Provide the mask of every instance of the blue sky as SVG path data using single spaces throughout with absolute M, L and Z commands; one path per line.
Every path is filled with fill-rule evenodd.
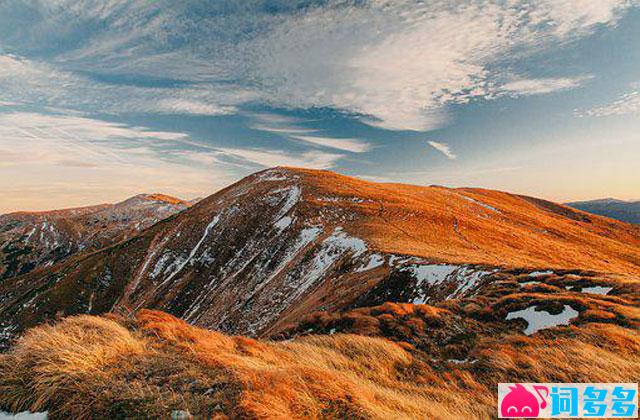
M 373 180 L 493 188 L 563 201 L 613 196 L 624 199 L 640 199 L 640 3 L 636 0 L 386 1 L 296 1 L 6 0 L 0 3 L 0 211 L 56 208 L 119 200 L 140 192 L 161 192 L 188 198 L 207 195 L 256 170 L 278 165 L 324 168 Z

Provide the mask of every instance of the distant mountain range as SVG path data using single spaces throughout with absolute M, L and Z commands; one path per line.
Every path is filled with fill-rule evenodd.
M 192 203 L 162 194 L 141 194 L 118 203 L 40 212 L 18 212 L 0 215 L 0 281 L 14 276 L 28 273 L 37 268 L 51 266 L 79 252 L 89 252 L 98 250 L 130 237 L 161 220 L 191 206 Z
M 601 199 L 586 201 L 582 201 L 566 203 L 566 205 L 580 210 L 599 215 L 608 217 L 625 222 L 639 224 L 640 222 L 640 201 L 626 201 L 609 198 Z
M 57 222 L 42 215 L 24 225 L 4 220 L 4 232 L 14 232 L 11 249 L 29 249 L 30 260 L 41 269 L 0 281 L 0 339 L 14 336 L 24 329 L 62 315 L 156 308 L 168 312 L 197 325 L 248 336 L 272 336 L 302 317 L 318 310 L 337 311 L 358 307 L 378 305 L 388 301 L 403 303 L 432 303 L 471 295 L 478 284 L 513 268 L 525 273 L 585 270 L 622 276 L 640 275 L 640 228 L 535 198 L 482 189 L 432 187 L 374 183 L 325 171 L 278 168 L 253 174 L 186 209 L 187 203 L 136 199 L 126 212 L 100 207 Z M 63 248 L 64 259 L 54 252 L 65 237 L 76 238 Z M 15 272 L 17 268 L 4 262 L 3 272 Z M 150 213 L 132 212 L 131 208 L 154 209 Z M 63 227 L 70 225 L 72 233 L 62 235 Z M 39 246 L 29 248 L 35 239 Z M 103 242 L 93 239 L 108 236 Z

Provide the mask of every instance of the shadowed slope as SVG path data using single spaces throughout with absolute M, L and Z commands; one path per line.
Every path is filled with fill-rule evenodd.
M 189 202 L 161 194 L 140 194 L 119 203 L 39 212 L 19 212 L 0 215 L 0 280 L 24 274 L 43 267 L 49 267 L 77 253 L 97 250 L 133 236 L 157 222 L 191 206 Z

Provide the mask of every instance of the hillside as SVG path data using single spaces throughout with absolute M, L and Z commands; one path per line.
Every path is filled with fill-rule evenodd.
M 484 419 L 496 418 L 495 387 L 500 382 L 634 382 L 640 365 L 639 312 L 640 290 L 638 283 L 605 285 L 594 275 L 521 273 L 507 271 L 480 286 L 473 297 L 452 299 L 433 305 L 389 303 L 346 311 L 313 313 L 270 340 L 257 340 L 196 328 L 163 312 L 143 310 L 134 315 L 85 316 L 69 317 L 53 326 L 39 326 L 29 331 L 7 355 L 0 355 L 0 409 L 39 411 L 48 410 L 51 418 L 166 418 L 172 415 L 193 415 L 197 418 L 260 418 L 451 419 L 455 418 Z
M 275 335 L 297 320 L 317 310 L 336 311 L 393 301 L 399 303 L 434 303 L 473 295 L 480 286 L 513 269 L 534 275 L 541 273 L 593 276 L 595 282 L 613 287 L 637 281 L 640 271 L 640 227 L 589 214 L 550 202 L 496 191 L 372 183 L 326 171 L 278 168 L 254 174 L 198 203 L 174 217 L 160 222 L 127 240 L 91 254 L 78 255 L 46 269 L 4 281 L 0 286 L 0 336 L 6 342 L 26 328 L 63 315 L 156 308 L 200 326 L 253 336 Z
M 0 215 L 0 281 L 8 278 L 27 273 L 41 267 L 48 267 L 77 253 L 95 251 L 130 237 L 153 224 L 190 206 L 191 203 L 161 194 L 141 194 L 115 204 L 106 204 L 77 208 L 39 212 L 19 212 Z
M 575 202 L 567 203 L 566 205 L 583 211 L 630 223 L 640 224 L 640 201 L 625 201 L 609 198 L 596 200 Z

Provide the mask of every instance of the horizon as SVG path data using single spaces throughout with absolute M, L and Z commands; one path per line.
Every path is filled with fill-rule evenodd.
M 492 189 L 564 203 L 615 197 L 626 202 L 640 199 L 640 1 L 608 0 L 585 5 L 569 0 L 558 2 L 462 2 L 402 0 L 394 3 L 371 0 L 361 2 L 265 0 L 243 5 L 226 0 L 212 4 L 194 0 L 178 4 L 164 0 L 151 4 L 142 0 L 89 2 L 8 0 L 0 5 L 0 215 L 16 211 L 41 211 L 117 202 L 138 194 L 157 192 L 187 200 L 208 196 L 256 171 L 279 165 L 323 169 L 372 181 Z
M 77 208 L 90 207 L 104 205 L 113 205 L 118 204 L 135 197 L 149 195 L 153 196 L 158 195 L 189 202 L 196 199 L 203 200 L 236 183 L 245 178 L 245 176 L 211 193 L 188 198 L 164 193 L 159 191 L 151 192 L 140 192 L 113 200 L 109 201 L 101 201 L 89 203 L 83 203 L 66 207 L 62 207 L 35 209 L 23 209 L 4 211 L 0 208 L 0 216 L 13 213 L 36 213 L 63 210 L 69 210 Z M 438 184 L 430 184 L 424 185 L 390 181 L 370 181 L 360 177 L 342 174 L 335 171 L 328 170 L 328 171 L 355 178 L 358 178 L 369 182 L 385 184 L 396 184 L 413 185 L 427 188 L 430 187 L 443 187 L 449 189 L 485 189 L 487 188 L 476 186 L 461 186 L 455 187 Z M 614 197 L 602 197 L 593 199 L 566 201 L 554 201 L 560 204 L 568 204 L 611 200 L 629 203 L 640 202 L 640 199 L 629 199 L 625 200 Z M 263 170 L 257 171 L 246 176 L 247 177 L 265 171 L 279 168 L 277 167 L 272 167 Z M 511 194 L 517 194 L 513 192 L 500 190 L 493 190 Z M 305 168 L 287 167 L 290 169 L 311 169 Z M 532 196 L 530 197 L 545 199 L 544 197 L 538 197 Z M 555 200 L 546 200 L 550 202 Z

